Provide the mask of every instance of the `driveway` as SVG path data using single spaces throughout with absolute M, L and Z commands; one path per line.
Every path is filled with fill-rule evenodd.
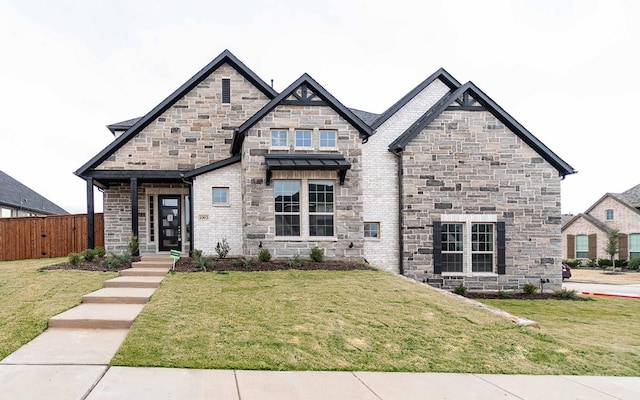
M 624 295 L 640 296 L 640 273 L 632 272 L 613 274 L 597 270 L 575 269 L 572 270 L 572 277 L 563 282 L 563 288 L 570 290 L 575 290 L 579 293 L 585 292 L 592 293 L 617 294 Z

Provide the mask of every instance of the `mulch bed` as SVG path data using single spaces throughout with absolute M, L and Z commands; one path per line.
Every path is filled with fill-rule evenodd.
M 591 300 L 590 298 L 581 296 L 577 294 L 573 297 L 563 297 L 553 293 L 541 293 L 527 294 L 523 292 L 511 292 L 501 295 L 496 292 L 468 292 L 463 296 L 472 299 L 488 299 L 511 300 L 544 300 L 548 299 L 565 300 L 570 300 L 587 301 Z
M 275 260 L 267 262 L 262 262 L 255 259 L 247 266 L 242 265 L 237 259 L 231 258 L 226 258 L 215 261 L 212 267 L 207 268 L 207 271 L 270 271 L 296 269 L 299 270 L 328 270 L 337 271 L 360 270 L 372 270 L 373 268 L 365 264 L 357 262 L 341 261 L 328 261 L 316 262 L 305 260 L 302 265 L 294 268 L 289 265 L 286 260 Z M 122 271 L 120 270 L 131 268 L 131 263 L 125 263 L 115 268 L 108 268 L 104 258 L 97 258 L 90 262 L 83 261 L 74 265 L 68 262 L 61 263 L 41 268 L 44 270 L 50 270 L 69 269 L 91 271 Z M 175 263 L 175 271 L 180 272 L 198 272 L 202 271 L 193 262 L 192 258 L 182 258 Z M 133 257 L 132 262 L 139 261 L 141 257 Z

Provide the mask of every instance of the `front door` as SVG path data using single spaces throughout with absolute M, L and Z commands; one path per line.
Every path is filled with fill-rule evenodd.
M 181 232 L 181 204 L 180 206 L 181 196 L 158 196 L 159 204 L 159 211 L 158 215 L 159 219 L 159 237 L 160 241 L 159 246 L 159 251 L 182 250 L 181 245 L 182 241 Z

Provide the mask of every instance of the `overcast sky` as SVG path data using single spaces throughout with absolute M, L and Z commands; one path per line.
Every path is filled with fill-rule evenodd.
M 346 106 L 381 113 L 441 66 L 461 82 L 472 81 L 570 165 L 580 173 L 566 177 L 562 184 L 562 212 L 580 213 L 607 192 L 621 192 L 640 183 L 637 99 L 639 95 L 640 1 L 545 0 L 541 1 L 357 0 L 167 1 L 157 0 L 0 0 L 0 169 L 74 214 L 86 212 L 85 182 L 72 174 L 114 139 L 104 125 L 144 115 L 226 48 L 280 92 L 306 71 Z M 96 208 L 102 210 L 101 197 L 96 197 Z

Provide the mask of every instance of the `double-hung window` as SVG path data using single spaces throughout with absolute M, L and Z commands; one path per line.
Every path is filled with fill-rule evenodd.
M 575 258 L 580 258 L 584 259 L 589 258 L 589 240 L 588 235 L 577 235 L 575 238 Z
M 275 216 L 275 220 L 276 236 L 300 236 L 300 181 L 275 181 L 274 186 Z
M 637 234 L 630 234 L 629 237 L 629 259 L 634 258 L 640 258 L 640 234 L 635 233 Z
M 434 270 L 441 271 L 436 273 L 452 274 L 503 273 L 504 261 L 498 261 L 498 237 L 504 242 L 504 223 L 498 223 L 494 215 L 443 215 L 442 220 L 434 224 L 434 234 L 439 236 L 435 240 L 434 249 L 437 253 L 434 260 L 437 265 Z M 501 224 L 502 234 L 497 236 L 496 226 Z M 504 255 L 503 249 L 500 254 Z M 499 248 L 504 249 L 504 245 Z
M 605 215 L 606 213 L 606 220 L 609 221 L 614 220 L 614 210 L 612 209 L 607 209 Z
M 335 236 L 334 212 L 335 208 L 334 187 L 334 181 L 307 181 L 281 180 L 274 182 L 274 189 L 275 233 L 277 237 L 297 237 L 301 238 L 320 237 L 331 237 Z
M 296 130 L 295 133 L 295 147 L 298 148 L 311 148 L 312 146 L 312 134 L 311 130 Z

